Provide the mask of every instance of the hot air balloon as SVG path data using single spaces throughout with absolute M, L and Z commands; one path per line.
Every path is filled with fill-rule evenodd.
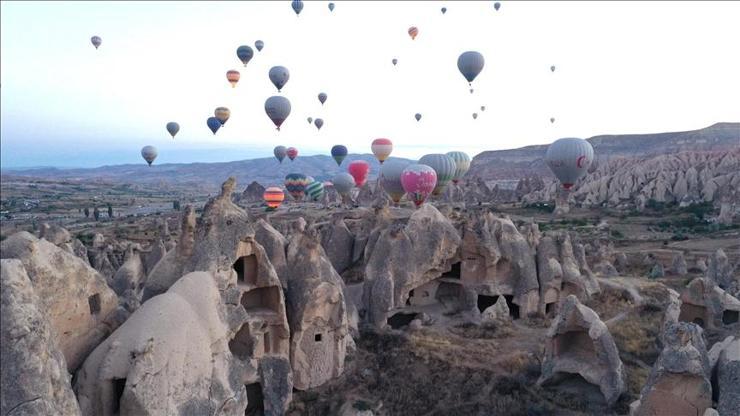
M 314 123 L 318 130 L 320 130 L 324 123 L 323 120 L 324 119 L 318 118 L 314 120 Z
M 291 4 L 292 7 L 297 16 L 299 15 L 303 8 L 304 7 L 303 2 L 304 1 L 298 0 L 293 0 Z
M 447 10 L 446 7 L 442 7 L 441 10 L 442 14 L 445 14 Z
M 331 148 L 331 154 L 338 166 L 341 166 L 342 161 L 345 159 L 348 153 L 348 149 L 343 145 L 336 145 Z
M 414 116 L 417 122 L 420 121 L 420 120 L 422 116 L 420 113 L 416 113 L 415 116 Z
M 246 45 L 242 45 L 237 48 L 236 54 L 239 59 L 244 65 L 246 67 L 248 63 L 252 58 L 254 54 L 252 48 Z
M 586 174 L 590 165 L 594 159 L 594 151 L 590 143 L 585 140 L 577 138 L 561 138 L 552 143 L 548 148 L 545 157 L 545 162 L 566 190 L 571 188 L 575 182 Z
M 328 7 L 331 13 L 332 11 L 333 13 L 334 7 L 335 9 L 335 4 L 332 2 L 331 1 L 328 5 Z
M 343 172 L 336 175 L 332 180 L 335 189 L 340 195 L 344 197 L 348 196 L 350 192 L 355 185 L 355 180 L 351 174 Z
M 355 183 L 358 188 L 363 186 L 366 183 L 370 167 L 369 163 L 365 161 L 361 160 L 355 160 L 350 163 L 348 167 L 348 171 L 355 181 Z
M 269 78 L 275 86 L 280 93 L 282 88 L 288 81 L 290 76 L 288 69 L 282 66 L 273 66 L 269 71 Z
M 426 165 L 420 164 L 411 164 L 404 169 L 401 175 L 401 182 L 404 190 L 417 207 L 424 203 L 427 197 L 435 188 L 437 181 L 437 177 L 434 169 Z
M 312 117 L 308 117 L 307 120 L 309 124 L 312 124 L 313 123 L 313 119 Z
M 314 180 L 307 185 L 305 189 L 305 193 L 311 200 L 316 201 L 320 200 L 323 196 L 325 191 L 323 182 Z
M 180 127 L 178 123 L 176 122 L 170 122 L 166 124 L 166 128 L 170 135 L 174 138 L 175 136 L 179 131 Z
M 448 156 L 455 162 L 456 167 L 455 172 L 452 179 L 453 183 L 457 184 L 462 177 L 466 174 L 470 167 L 471 162 L 470 158 L 466 153 L 459 151 L 452 151 L 445 154 Z
M 294 147 L 289 147 L 286 152 L 287 155 L 290 160 L 293 161 L 298 155 L 298 150 Z
M 392 160 L 381 165 L 379 174 L 380 182 L 382 187 L 395 203 L 399 203 L 401 199 L 406 192 L 401 182 L 401 175 L 406 167 L 410 166 L 409 162 L 397 160 Z
M 240 78 L 240 74 L 238 71 L 234 70 L 230 70 L 226 72 L 226 77 L 228 81 L 232 86 L 232 88 L 236 88 L 235 87 Z
M 156 158 L 158 154 L 157 150 L 154 146 L 148 145 L 144 146 L 141 150 L 141 155 L 148 164 L 150 167 Z
M 372 141 L 371 148 L 372 152 L 381 164 L 388 158 L 391 153 L 393 149 L 393 145 L 390 139 L 384 138 L 379 138 Z
M 551 117 L 550 120 L 551 123 L 554 123 L 555 122 L 555 118 L 553 117 Z
M 494 5 L 495 10 L 498 11 L 500 9 L 501 5 L 499 2 L 495 2 Z
M 287 98 L 280 96 L 270 96 L 265 103 L 265 109 L 266 113 L 276 126 L 278 131 L 280 131 L 280 127 L 290 114 L 291 110 L 291 106 L 290 102 Z
M 222 125 L 224 125 L 228 120 L 230 116 L 230 111 L 228 108 L 224 107 L 217 107 L 214 111 L 214 116 L 219 120 Z
M 394 58 L 392 59 L 392 63 L 395 67 L 397 65 L 398 59 Z
M 207 124 L 209 128 L 213 133 L 215 135 L 216 133 L 222 125 L 221 121 L 220 121 L 215 117 L 209 117 L 207 120 Z
M 486 107 L 484 106 L 482 106 L 480 107 L 481 111 L 485 111 Z
M 91 42 L 94 46 L 96 50 L 97 50 L 102 43 L 102 39 L 98 36 L 92 36 L 91 38 Z
M 283 201 L 285 197 L 284 191 L 278 187 L 268 187 L 263 194 L 263 198 L 268 207 L 272 210 L 276 209 L 280 206 Z
M 327 94 L 323 92 L 318 94 L 318 98 L 321 104 L 323 105 L 325 102 L 327 98 Z
M 417 27 L 413 26 L 412 26 L 408 29 L 408 33 L 412 40 L 415 40 L 419 32 L 419 30 Z
M 472 112 L 472 116 L 474 120 L 477 119 L 478 115 L 478 114 L 474 112 L 473 114 Z
M 553 64 L 550 68 L 551 70 L 551 72 L 555 72 L 556 68 Z
M 436 185 L 433 191 L 433 195 L 440 195 L 449 181 L 453 179 L 457 167 L 455 161 L 450 157 L 445 154 L 426 154 L 419 161 L 419 163 L 429 166 L 435 171 L 437 180 Z
M 258 52 L 262 50 L 264 46 L 264 42 L 261 40 L 257 40 L 255 43 L 255 47 L 258 51 Z
M 275 157 L 279 160 L 280 164 L 281 163 L 285 157 L 287 153 L 287 150 L 285 146 L 279 145 L 275 147 L 273 152 Z
M 286 175 L 284 183 L 286 189 L 295 201 L 301 201 L 304 195 L 306 187 L 309 183 L 308 179 L 305 175 L 298 173 L 291 173 Z
M 477 77 L 484 67 L 485 61 L 483 56 L 479 52 L 473 51 L 468 51 L 461 54 L 458 59 L 457 64 L 458 68 L 461 73 L 469 83 L 469 85 L 472 85 L 472 81 Z

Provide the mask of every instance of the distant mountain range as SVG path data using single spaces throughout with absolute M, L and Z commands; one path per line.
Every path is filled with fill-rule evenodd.
M 235 176 L 241 190 L 254 180 L 266 186 L 282 184 L 284 176 L 292 172 L 299 172 L 321 180 L 329 180 L 338 173 L 345 171 L 348 164 L 354 160 L 364 160 L 371 164 L 371 179 L 376 176 L 380 165 L 372 154 L 350 154 L 339 167 L 331 157 L 325 155 L 299 156 L 292 162 L 286 158 L 281 164 L 273 157 L 220 163 L 156 164 L 150 167 L 143 163 L 72 169 L 44 168 L 2 170 L 3 181 L 17 176 L 47 179 L 56 179 L 166 186 L 190 186 L 216 190 L 228 176 Z M 672 133 L 596 136 L 587 140 L 592 143 L 598 160 L 607 160 L 618 157 L 640 157 L 689 151 L 720 151 L 736 149 L 740 146 L 740 123 L 718 123 L 704 129 Z M 513 181 L 529 175 L 551 176 L 543 160 L 548 145 L 534 145 L 511 150 L 487 151 L 474 157 L 467 177 L 480 177 L 487 181 Z

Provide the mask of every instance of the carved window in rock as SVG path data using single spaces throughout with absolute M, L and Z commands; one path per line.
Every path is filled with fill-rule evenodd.
M 259 288 L 253 289 L 243 294 L 241 300 L 241 304 L 249 314 L 278 314 L 280 311 L 280 289 L 276 286 L 271 286 L 269 287 Z
M 237 272 L 237 283 L 240 284 L 256 285 L 257 283 L 258 266 L 256 256 L 252 254 L 245 256 L 239 257 L 233 265 L 233 269 Z
M 96 293 L 88 297 L 88 301 L 90 313 L 91 315 L 95 315 L 101 312 L 101 303 L 100 294 Z

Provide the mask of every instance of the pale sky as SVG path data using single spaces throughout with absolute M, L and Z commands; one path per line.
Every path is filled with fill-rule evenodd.
M 697 129 L 722 121 L 740 121 L 740 2 L 503 2 L 496 13 L 492 1 L 460 2 L 337 1 L 333 14 L 327 9 L 328 1 L 307 1 L 299 17 L 294 14 L 289 0 L 262 2 L 1 2 L 0 46 L 1 137 L 3 166 L 93 166 L 122 163 L 143 163 L 138 153 L 143 145 L 155 145 L 160 153 L 156 163 L 225 161 L 270 156 L 275 145 L 296 146 L 304 154 L 328 153 L 333 144 L 346 144 L 351 153 L 368 153 L 371 140 L 384 136 L 395 142 L 394 156 L 416 158 L 424 154 L 460 150 L 470 153 L 550 142 L 559 137 L 588 137 L 599 134 L 646 133 Z M 291 115 L 278 133 L 264 111 L 265 98 L 278 94 L 266 75 L 274 64 L 288 67 L 291 77 L 281 93 L 293 103 Z M 474 83 L 474 95 L 456 67 L 457 56 L 467 50 L 477 50 L 485 56 L 486 65 Z M 217 106 L 230 107 L 231 118 L 215 137 L 205 125 Z M 244 69 L 234 52 L 240 44 L 253 45 L 260 38 L 266 45 Z M 233 90 L 224 77 L 229 68 L 241 71 L 241 81 Z M 173 141 L 164 129 L 168 121 L 178 121 L 182 129 Z M 321 117 L 326 122 L 320 132 L 305 119 Z M 411 24 L 421 31 L 414 42 L 406 33 Z M 104 40 L 98 51 L 89 42 L 94 34 Z M 322 108 L 316 94 L 327 92 L 327 103 Z M 416 112 L 424 115 L 419 123 L 413 118 Z

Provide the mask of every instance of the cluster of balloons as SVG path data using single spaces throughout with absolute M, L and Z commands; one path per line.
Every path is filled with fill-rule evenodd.
M 274 148 L 273 154 L 281 164 L 286 156 L 292 161 L 298 156 L 298 150 L 294 147 L 290 147 L 286 148 L 285 146 L 279 145 Z

